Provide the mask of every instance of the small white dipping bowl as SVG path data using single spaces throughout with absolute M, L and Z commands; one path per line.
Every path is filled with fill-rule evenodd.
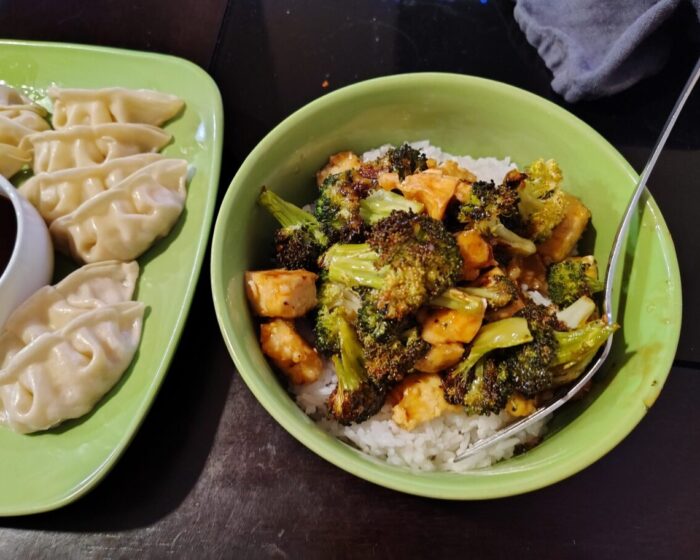
M 8 317 L 19 305 L 40 288 L 50 283 L 53 274 L 54 256 L 51 239 L 45 223 L 37 211 L 15 188 L 10 182 L 0 175 L 0 195 L 11 201 L 16 217 L 16 234 L 13 251 L 4 271 L 0 271 L 0 328 L 4 324 Z

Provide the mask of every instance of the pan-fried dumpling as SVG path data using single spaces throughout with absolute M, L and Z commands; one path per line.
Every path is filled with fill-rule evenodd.
M 4 367 L 15 353 L 44 334 L 56 331 L 83 313 L 102 307 L 131 300 L 139 273 L 139 268 L 136 262 L 125 263 L 113 261 L 82 266 L 54 286 L 46 286 L 37 291 L 10 315 L 0 333 L 0 368 Z
M 110 160 L 93 167 L 69 169 L 48 173 L 43 173 L 36 175 L 21 185 L 19 190 L 38 210 L 47 223 L 51 223 L 56 219 L 77 209 L 82 203 L 96 195 L 115 186 L 131 174 L 148 165 L 163 158 L 160 154 L 148 153 Z
M 53 114 L 52 121 L 54 128 L 59 129 L 67 126 L 84 125 L 92 125 L 115 122 L 122 123 L 140 123 L 160 126 L 180 112 L 184 105 L 184 101 L 173 95 L 145 89 L 131 90 L 119 87 L 99 89 L 65 89 L 51 86 L 48 91 L 48 96 L 53 100 Z
M 113 159 L 146 152 L 158 152 L 172 139 L 170 134 L 155 126 L 136 124 L 103 124 L 94 126 L 76 126 L 61 130 L 37 133 L 24 137 L 19 147 L 26 150 L 33 149 L 34 154 L 33 173 L 51 172 L 69 168 L 94 166 Z
M 80 417 L 90 411 L 103 396 L 115 385 L 131 362 L 139 343 L 145 306 L 139 302 L 123 302 L 84 313 L 57 331 L 43 335 L 14 356 L 0 372 L 0 423 L 20 433 L 28 433 L 48 429 L 68 419 Z
M 7 178 L 11 177 L 21 170 L 23 166 L 31 163 L 32 157 L 31 151 L 25 150 L 15 146 L 0 143 L 0 174 Z
M 168 234 L 183 210 L 186 194 L 187 161 L 183 160 L 164 159 L 156 162 L 131 175 L 114 188 L 101 193 L 85 202 L 76 210 L 56 220 L 51 224 L 50 229 L 56 247 L 81 262 L 95 262 L 112 259 L 127 261 L 135 259 L 148 249 L 155 240 Z

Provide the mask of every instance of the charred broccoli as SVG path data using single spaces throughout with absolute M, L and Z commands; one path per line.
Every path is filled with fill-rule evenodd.
M 320 188 L 320 195 L 316 202 L 314 214 L 322 226 L 324 233 L 334 242 L 349 242 L 361 239 L 365 231 L 365 226 L 360 213 L 360 201 L 366 197 L 372 186 L 371 181 L 361 175 L 356 168 L 338 173 L 329 175 L 323 182 Z
M 400 211 L 413 212 L 417 214 L 423 212 L 424 206 L 421 202 L 410 200 L 399 194 L 386 190 L 380 189 L 374 191 L 365 198 L 361 200 L 359 212 L 364 221 L 372 225 L 383 219 L 388 217 L 394 210 Z
M 317 291 L 317 297 L 318 301 L 314 327 L 314 331 L 317 349 L 325 354 L 339 353 L 339 332 L 341 321 L 346 321 L 352 324 L 356 323 L 359 308 L 361 303 L 359 295 L 345 285 L 328 280 L 326 274 L 322 272 Z
M 460 402 L 468 414 L 481 415 L 500 412 L 506 405 L 512 390 L 509 381 L 507 370 L 493 359 L 485 358 L 475 364 L 473 371 L 473 376 Z
M 559 377 L 566 374 L 566 382 L 571 381 L 581 373 L 590 359 L 617 327 L 608 325 L 602 321 L 596 321 L 584 324 L 581 328 L 566 332 L 565 327 L 557 318 L 549 308 L 532 304 L 521 310 L 518 314 L 526 317 L 533 336 L 533 341 L 522 346 L 504 351 L 501 357 L 506 368 L 511 377 L 513 389 L 530 396 L 565 382 Z M 578 372 L 576 376 L 570 375 L 572 368 Z
M 340 319 L 339 326 L 339 338 L 340 354 L 332 357 L 338 381 L 336 388 L 329 397 L 328 406 L 331 415 L 340 423 L 346 425 L 356 422 L 361 422 L 373 415 L 382 407 L 385 396 L 384 390 L 376 385 L 370 380 L 364 367 L 363 350 L 355 333 L 347 321 Z
M 329 279 L 352 286 L 363 286 L 377 290 L 376 298 L 377 306 L 389 319 L 401 319 L 414 312 L 422 305 L 454 284 L 461 277 L 462 259 L 454 237 L 446 230 L 441 222 L 424 215 L 395 211 L 388 217 L 376 223 L 368 237 L 368 243 L 352 245 L 335 244 L 323 257 L 323 265 L 328 271 Z
M 362 294 L 362 302 L 357 315 L 357 331 L 362 341 L 371 341 L 379 343 L 383 343 L 396 336 L 405 327 L 407 327 L 406 321 L 387 318 L 385 313 L 377 307 L 376 296 L 378 291 L 364 288 L 359 288 Z
M 512 252 L 522 255 L 529 255 L 536 252 L 536 247 L 532 241 L 522 237 L 503 224 L 507 223 L 511 226 L 519 220 L 518 205 L 519 198 L 517 189 L 507 182 L 497 186 L 493 181 L 489 182 L 478 181 L 472 184 L 470 198 L 461 204 L 457 216 L 457 220 L 464 225 L 465 229 L 475 229 L 482 234 L 510 248 Z
M 554 335 L 557 342 L 557 350 L 551 365 L 557 369 L 556 374 L 563 374 L 569 369 L 576 366 L 581 360 L 596 352 L 608 338 L 620 327 L 616 324 L 609 325 L 603 319 L 589 322 L 578 328 L 571 331 L 561 332 L 555 332 Z
M 467 293 L 466 288 L 449 288 L 442 293 L 434 298 L 429 302 L 431 306 L 440 307 L 471 313 L 482 311 L 485 307 L 484 300 L 481 296 L 477 296 Z
M 290 203 L 263 187 L 257 201 L 272 214 L 282 226 L 274 235 L 275 259 L 279 266 L 293 270 L 300 269 L 313 270 L 317 269 L 317 260 L 320 254 L 328 244 L 329 240 L 319 223 L 313 215 Z
M 561 223 L 565 215 L 565 195 L 559 186 L 562 179 L 561 171 L 555 161 L 551 159 L 546 161 L 539 159 L 526 168 L 520 191 L 520 201 L 518 207 L 521 217 L 526 225 L 528 237 L 532 238 L 535 242 L 540 242 L 550 237 L 554 228 Z
M 507 395 L 510 390 L 506 373 L 494 363 L 486 360 L 478 371 L 475 367 L 486 354 L 495 350 L 525 344 L 533 340 L 526 319 L 513 317 L 490 323 L 482 327 L 474 341 L 467 357 L 452 368 L 444 375 L 442 381 L 446 400 L 453 404 L 462 404 L 473 410 L 480 410 L 480 414 L 488 412 L 497 412 L 504 406 L 505 402 L 497 408 L 488 408 L 502 401 L 494 395 Z M 504 386 L 502 391 L 494 389 L 496 382 Z M 481 399 L 476 397 L 481 393 Z
M 422 339 L 417 328 L 414 327 L 380 342 L 367 338 L 363 339 L 364 349 L 365 365 L 367 372 L 375 384 L 385 387 L 399 381 L 412 372 L 416 362 L 424 357 L 431 345 Z
M 479 286 L 461 288 L 465 293 L 474 296 L 486 299 L 489 307 L 496 309 L 504 307 L 512 302 L 518 295 L 518 291 L 517 287 L 513 281 L 499 270 L 493 269 L 497 271 L 494 274 L 488 273 L 482 277 L 483 280 Z
M 388 162 L 388 168 L 393 172 L 397 173 L 401 181 L 407 176 L 423 170 L 427 169 L 427 160 L 425 155 L 420 151 L 412 148 L 409 144 L 405 143 L 397 148 L 391 148 L 383 158 Z
M 598 280 L 596 263 L 593 256 L 584 257 L 570 257 L 558 263 L 553 264 L 549 267 L 547 276 L 549 296 L 552 301 L 558 305 L 563 306 L 571 305 L 582 296 L 590 296 L 603 289 L 603 284 Z

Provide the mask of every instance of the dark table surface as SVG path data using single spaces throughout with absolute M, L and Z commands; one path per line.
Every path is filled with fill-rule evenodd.
M 182 341 L 161 391 L 140 432 L 117 466 L 95 490 L 71 506 L 47 514 L 0 520 L 0 558 L 113 557 L 274 557 L 449 556 L 545 558 L 697 558 L 700 536 L 697 508 L 700 498 L 699 408 L 695 391 L 700 391 L 699 291 L 691 289 L 700 270 L 696 204 L 700 161 L 700 93 L 696 93 L 683 113 L 650 184 L 674 237 L 684 285 L 684 323 L 675 366 L 657 403 L 633 433 L 605 458 L 570 479 L 531 494 L 496 501 L 451 503 L 402 495 L 364 482 L 323 461 L 289 436 L 258 404 L 239 378 L 221 339 L 211 303 L 208 268 L 205 264 Z M 447 71 L 487 77 L 521 87 L 560 104 L 596 128 L 639 170 L 700 51 L 693 12 L 685 6 L 663 30 L 674 42 L 670 61 L 661 73 L 612 98 L 568 105 L 549 88 L 550 74 L 514 22 L 510 0 L 418 1 L 340 1 L 132 0 L 128 2 L 70 0 L 0 1 L 0 37 L 89 43 L 169 53 L 187 58 L 207 69 L 220 86 L 227 116 L 220 198 L 244 156 L 280 120 L 309 101 L 342 86 L 376 76 L 415 71 Z

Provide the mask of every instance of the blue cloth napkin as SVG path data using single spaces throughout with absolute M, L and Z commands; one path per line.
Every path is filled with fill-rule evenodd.
M 514 16 L 520 27 L 553 74 L 552 88 L 570 102 L 610 95 L 625 89 L 642 79 L 660 70 L 669 55 L 671 39 L 661 27 L 685 0 L 517 0 Z M 696 11 L 700 16 L 700 0 L 691 0 Z

